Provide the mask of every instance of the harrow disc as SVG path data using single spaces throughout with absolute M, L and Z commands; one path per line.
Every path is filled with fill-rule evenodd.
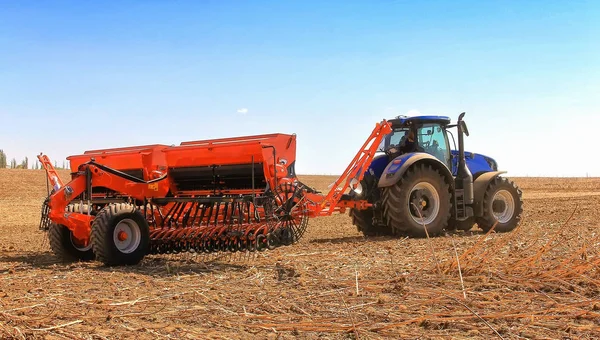
M 291 183 L 286 183 L 281 186 L 277 192 L 276 206 L 274 213 L 277 223 L 274 229 L 270 234 L 273 243 L 279 245 L 289 245 L 297 243 L 303 237 L 308 225 L 308 209 L 304 195 L 304 189 L 302 185 L 298 185 Z

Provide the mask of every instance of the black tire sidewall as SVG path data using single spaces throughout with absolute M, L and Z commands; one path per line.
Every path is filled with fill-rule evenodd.
M 493 213 L 493 199 L 496 193 L 501 190 L 507 190 L 511 195 L 514 202 L 514 211 L 513 215 L 509 221 L 505 223 L 498 222 L 494 230 L 498 232 L 507 232 L 513 230 L 519 223 L 522 210 L 522 201 L 518 189 L 514 186 L 505 178 L 501 177 L 496 177 L 491 183 L 486 191 L 484 198 L 484 212 L 483 221 L 480 220 L 480 228 L 487 232 L 493 226 L 496 221 L 496 219 Z
M 402 197 L 403 203 L 406 207 L 406 209 L 409 209 L 410 197 L 413 187 L 419 183 L 424 182 L 431 184 L 435 189 L 439 197 L 439 209 L 438 214 L 434 220 L 429 224 L 427 226 L 428 233 L 437 235 L 447 226 L 448 217 L 444 212 L 449 210 L 449 205 L 450 195 L 441 185 L 440 179 L 443 181 L 443 177 L 429 170 L 425 170 L 421 176 L 414 173 L 405 180 L 403 184 L 403 189 L 405 192 Z M 410 210 L 407 210 L 408 215 L 406 216 L 407 222 L 411 225 L 411 229 L 415 230 L 415 233 L 422 237 L 427 236 L 423 227 L 422 223 L 414 221 L 410 214 Z
M 352 208 L 349 210 L 349 214 L 352 219 L 352 223 L 356 226 L 357 231 L 368 237 L 371 236 L 384 236 L 393 235 L 393 229 L 388 227 L 383 227 L 373 224 L 374 208 L 371 206 L 364 210 L 360 210 Z M 380 194 L 378 195 L 373 191 L 380 190 L 377 186 L 377 179 L 367 171 L 360 182 L 363 189 L 364 195 L 366 197 L 358 198 L 357 195 L 352 190 L 350 193 L 350 197 L 354 199 L 356 198 L 366 200 L 373 205 L 376 200 L 380 200 Z
M 395 210 L 401 213 L 399 217 L 403 224 L 407 226 L 408 232 L 415 237 L 421 237 L 434 236 L 439 234 L 446 228 L 450 215 L 450 209 L 451 207 L 450 196 L 444 176 L 429 165 L 416 163 L 404 175 L 402 179 L 396 184 L 400 193 L 398 202 L 391 202 L 391 197 L 386 204 L 397 204 L 399 205 Z M 413 219 L 409 208 L 411 192 L 416 185 L 421 182 L 425 182 L 431 184 L 437 192 L 439 199 L 439 209 L 438 214 L 434 220 L 427 225 L 427 233 L 425 230 L 422 223 L 418 222 Z M 396 188 L 389 188 L 386 190 L 393 190 Z
M 135 265 L 139 263 L 148 252 L 150 239 L 148 223 L 141 213 L 136 210 L 134 206 L 124 203 L 118 203 L 115 208 L 112 204 L 107 206 L 99 213 L 94 221 L 92 235 L 94 239 L 93 244 L 94 249 L 101 261 L 108 265 Z M 126 219 L 131 219 L 137 224 L 140 232 L 140 242 L 137 248 L 130 253 L 122 253 L 116 246 L 113 239 L 114 231 L 119 222 Z M 108 215 L 105 218 L 104 214 Z
M 77 261 L 77 260 L 86 261 L 93 260 L 95 256 L 92 248 L 84 251 L 76 248 L 71 239 L 72 231 L 65 226 L 60 224 L 52 223 L 48 232 L 50 241 L 51 248 L 55 254 L 64 260 Z
M 350 209 L 350 215 L 352 218 L 352 223 L 357 227 L 357 231 L 362 233 L 366 236 L 375 236 L 378 234 L 374 231 L 374 227 L 372 222 L 373 214 L 373 209 L 374 208 L 370 207 L 366 210 Z

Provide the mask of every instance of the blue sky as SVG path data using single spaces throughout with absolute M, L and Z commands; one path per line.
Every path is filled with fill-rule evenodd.
M 447 115 L 454 119 L 464 110 L 471 134 L 466 140 L 467 149 L 494 157 L 513 176 L 600 176 L 600 157 L 597 139 L 600 120 L 600 2 L 586 1 L 454 1 L 295 1 L 105 1 L 101 2 L 57 1 L 0 1 L 0 148 L 18 160 L 44 152 L 60 164 L 66 157 L 88 149 L 157 143 L 177 144 L 181 141 L 277 132 L 298 134 L 297 169 L 299 173 L 337 174 L 343 171 L 378 120 L 410 112 Z

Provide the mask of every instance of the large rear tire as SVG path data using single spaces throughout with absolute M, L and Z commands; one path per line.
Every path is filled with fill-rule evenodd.
M 449 190 L 449 185 L 442 174 L 428 164 L 417 164 L 410 168 L 396 184 L 385 189 L 383 194 L 384 216 L 387 224 L 399 234 L 420 238 L 430 236 L 436 236 L 442 233 L 448 223 L 451 213 L 451 196 Z M 418 212 L 422 214 L 422 220 Z
M 523 206 L 522 193 L 515 183 L 505 178 L 498 176 L 491 181 L 484 195 L 483 208 L 483 217 L 477 218 L 477 224 L 483 231 L 488 232 L 498 220 L 498 223 L 494 229 L 497 232 L 509 232 L 515 229 L 519 224 L 523 210 Z
M 379 236 L 388 236 L 394 234 L 392 229 L 386 226 L 373 225 L 373 208 L 369 208 L 364 210 L 351 209 L 349 213 L 352 219 L 352 223 L 357 227 L 357 231 L 368 237 Z
M 366 210 L 350 209 L 349 215 L 352 219 L 352 223 L 357 227 L 357 231 L 362 233 L 365 237 L 378 236 L 384 236 L 393 235 L 393 229 L 387 226 L 376 225 L 373 223 L 374 211 L 374 207 L 370 207 Z M 364 197 L 358 197 L 353 191 L 349 195 L 354 199 L 365 199 L 370 203 L 376 203 L 380 198 L 377 186 L 376 178 L 373 175 L 366 173 L 360 183 L 364 191 Z
M 124 203 L 114 203 L 107 206 L 100 211 L 94 220 L 92 227 L 91 244 L 98 260 L 109 266 L 120 265 L 135 265 L 139 263 L 147 253 L 149 249 L 149 227 L 147 222 L 142 213 L 136 209 L 135 205 Z
M 77 239 L 73 237 L 72 231 L 65 226 L 54 222 L 49 222 L 48 237 L 50 247 L 55 255 L 63 262 L 86 261 L 94 260 L 94 255 L 90 241 L 87 245 L 79 243 Z M 67 212 L 80 212 L 79 204 L 69 204 L 66 209 Z M 83 205 L 83 213 L 87 213 L 88 209 L 88 205 Z

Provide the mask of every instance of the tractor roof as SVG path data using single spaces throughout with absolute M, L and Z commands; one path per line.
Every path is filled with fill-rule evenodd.
M 388 120 L 389 123 L 391 123 L 393 127 L 400 127 L 405 125 L 410 122 L 411 123 L 438 123 L 442 125 L 446 125 L 450 124 L 451 120 L 448 116 L 410 116 L 412 117 L 404 116 L 397 116 L 396 118 Z

